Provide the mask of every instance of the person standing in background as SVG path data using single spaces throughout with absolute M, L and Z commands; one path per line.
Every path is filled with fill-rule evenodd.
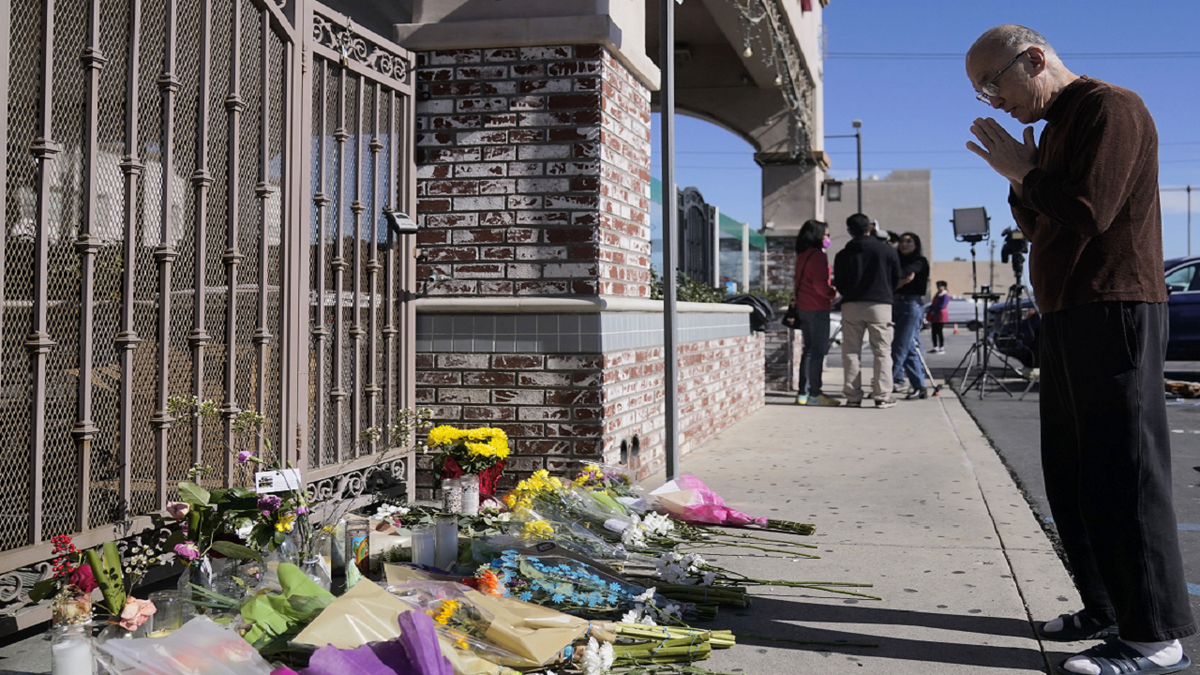
M 797 234 L 794 285 L 795 304 L 800 316 L 800 328 L 802 335 L 802 351 L 800 360 L 796 403 L 800 405 L 833 406 L 840 405 L 840 401 L 825 396 L 822 390 L 824 358 L 828 351 L 830 332 L 830 309 L 838 294 L 831 282 L 831 270 L 826 251 L 831 242 L 827 224 L 816 220 L 807 220 Z
M 936 281 L 937 291 L 934 295 L 928 311 L 927 317 L 931 327 L 931 333 L 932 353 L 945 353 L 943 328 L 945 324 L 949 322 L 949 316 L 948 308 L 950 297 L 948 293 L 948 285 L 946 281 Z
M 923 298 L 928 289 L 929 273 L 929 263 L 923 255 L 920 238 L 912 232 L 905 232 L 899 236 L 898 249 L 902 275 L 900 286 L 896 290 L 893 303 L 893 321 L 895 325 L 895 337 L 892 343 L 893 381 L 907 380 L 910 388 L 907 398 L 927 398 L 920 352 L 921 347 L 919 339 L 922 320 Z
M 834 284 L 843 297 L 842 310 L 844 389 L 848 407 L 861 407 L 864 395 L 860 365 L 863 334 L 868 334 L 873 357 L 873 396 L 876 408 L 892 408 L 896 403 L 892 396 L 892 371 L 891 344 L 893 336 L 892 299 L 901 277 L 899 257 L 896 250 L 874 236 L 875 224 L 863 214 L 854 214 L 847 219 L 847 229 L 852 239 L 834 258 Z

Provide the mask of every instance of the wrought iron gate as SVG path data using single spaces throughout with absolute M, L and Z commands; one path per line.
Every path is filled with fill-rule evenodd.
M 385 207 L 411 213 L 415 206 L 409 54 L 310 0 L 0 0 L 0 100 L 8 115 L 0 124 L 5 225 L 0 231 L 0 533 L 0 615 L 13 613 L 50 551 L 49 536 L 66 531 L 85 547 L 145 527 L 195 462 L 214 467 L 205 481 L 222 486 L 243 480 L 229 450 L 232 415 L 251 407 L 268 418 L 259 450 L 306 466 L 310 488 L 328 498 L 356 493 L 388 441 L 359 443 L 363 431 L 384 426 L 413 396 L 412 237 L 389 237 L 381 219 Z M 172 395 L 211 399 L 222 407 L 220 419 L 173 419 L 166 408 Z M 391 459 L 385 467 L 404 477 L 404 463 Z
M 695 282 L 710 285 L 716 285 L 718 278 L 717 265 L 719 258 L 717 247 L 718 243 L 718 213 L 716 207 L 705 202 L 700 192 L 695 187 L 689 187 L 680 191 L 678 196 L 679 222 L 679 270 Z

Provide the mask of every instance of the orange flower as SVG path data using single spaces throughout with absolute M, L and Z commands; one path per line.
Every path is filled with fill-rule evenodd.
M 477 590 L 488 595 L 500 597 L 505 595 L 503 584 L 497 575 L 490 569 L 485 568 L 478 571 L 475 577 Z

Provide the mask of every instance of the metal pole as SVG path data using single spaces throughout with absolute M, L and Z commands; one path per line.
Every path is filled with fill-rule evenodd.
M 739 292 L 744 294 L 749 292 L 750 278 L 749 266 L 750 262 L 749 251 L 749 223 L 742 223 L 742 284 Z
M 663 238 L 664 258 L 664 315 L 665 456 L 667 481 L 675 479 L 679 472 L 678 437 L 678 407 L 677 392 L 678 338 L 676 296 L 677 256 L 677 194 L 674 176 L 674 41 L 674 0 L 660 0 L 661 21 L 660 54 L 661 83 L 660 88 L 663 167 L 662 190 L 663 221 L 665 230 Z
M 1189 258 L 1192 254 L 1192 250 L 1191 241 L 1192 237 L 1191 216 L 1191 193 L 1192 189 L 1190 185 L 1186 186 L 1187 198 L 1187 229 L 1188 251 Z
M 862 185 L 863 187 L 862 176 L 861 145 L 861 128 L 862 124 L 861 120 L 852 120 L 852 126 L 856 129 L 855 134 L 857 149 L 857 213 L 863 213 L 862 198 Z

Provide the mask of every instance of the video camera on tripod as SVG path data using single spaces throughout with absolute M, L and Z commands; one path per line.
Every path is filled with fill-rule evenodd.
M 1023 276 L 1025 256 L 1029 251 L 1029 242 L 1018 228 L 1006 228 L 1001 233 L 1004 237 L 1004 243 L 1000 251 L 1001 263 L 1007 263 L 1011 260 L 1015 281 L 1019 284 Z

